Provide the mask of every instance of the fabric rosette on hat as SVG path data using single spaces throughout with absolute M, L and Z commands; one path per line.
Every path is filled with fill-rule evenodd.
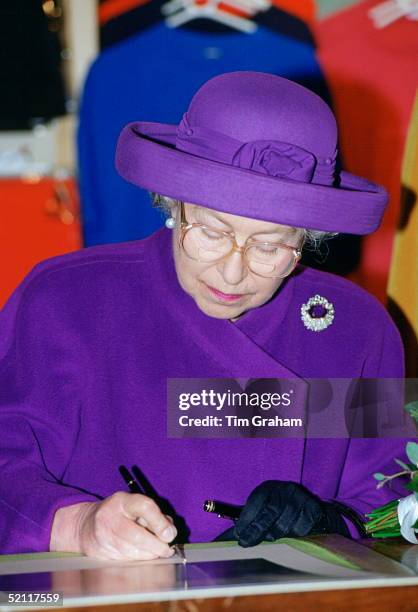
M 333 113 L 324 101 L 306 88 L 282 77 L 258 72 L 233 72 L 218 76 L 208 81 L 197 91 L 179 125 L 144 122 L 132 122 L 124 128 L 119 138 L 116 156 L 116 166 L 120 174 L 128 181 L 146 189 L 176 199 L 228 213 L 276 223 L 325 231 L 365 234 L 375 231 L 380 224 L 388 198 L 385 188 L 337 168 L 337 126 Z
M 236 166 L 249 169 L 276 177 L 285 177 L 306 182 L 310 181 L 313 175 L 315 164 L 315 158 L 310 154 L 293 145 L 285 143 L 264 141 L 246 143 L 237 151 L 232 160 L 233 165 Z

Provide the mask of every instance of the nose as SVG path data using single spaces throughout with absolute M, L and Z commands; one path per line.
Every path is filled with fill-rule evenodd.
M 248 272 L 247 267 L 242 252 L 241 248 L 235 248 L 231 253 L 218 264 L 218 269 L 226 284 L 231 285 L 238 285 L 246 276 Z

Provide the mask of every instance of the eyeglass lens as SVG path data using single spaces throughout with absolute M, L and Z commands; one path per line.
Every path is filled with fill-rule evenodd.
M 187 255 L 191 258 L 201 262 L 210 263 L 216 262 L 230 253 L 234 246 L 233 241 L 230 237 L 223 233 L 204 227 L 193 227 L 186 230 L 183 240 L 183 247 Z M 285 275 L 290 272 L 294 264 L 295 256 L 291 250 L 286 248 L 266 243 L 249 245 L 246 250 L 246 258 L 248 267 L 257 274 L 268 277 Z

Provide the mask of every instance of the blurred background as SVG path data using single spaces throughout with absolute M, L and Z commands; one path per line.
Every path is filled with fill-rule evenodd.
M 119 132 L 127 122 L 138 120 L 178 123 L 193 93 L 209 78 L 231 70 L 259 70 L 287 77 L 312 89 L 333 107 L 339 126 L 340 161 L 344 169 L 386 186 L 391 202 L 379 231 L 365 238 L 341 235 L 326 244 L 320 253 L 306 252 L 304 263 L 348 277 L 375 295 L 390 310 L 407 346 L 407 376 L 418 377 L 418 212 L 416 197 L 418 186 L 418 0 L 2 0 L 0 11 L 0 65 L 2 89 L 0 104 L 0 308 L 33 265 L 46 258 L 85 247 L 144 238 L 163 225 L 161 214 L 149 206 L 147 193 L 123 181 L 114 170 L 114 151 Z

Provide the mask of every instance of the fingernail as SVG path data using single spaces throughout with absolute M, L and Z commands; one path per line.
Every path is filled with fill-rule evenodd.
M 175 537 L 177 534 L 177 532 L 175 528 L 171 526 L 167 528 L 162 532 L 161 537 L 168 542 L 172 541 Z

